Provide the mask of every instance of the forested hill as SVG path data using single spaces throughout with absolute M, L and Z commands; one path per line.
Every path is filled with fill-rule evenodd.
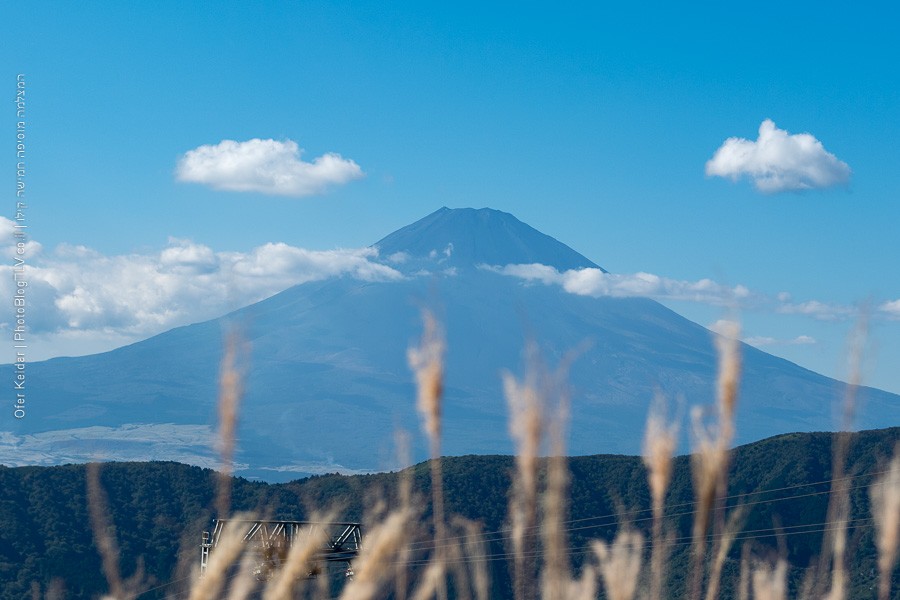
M 84 464 L 53 467 L 0 468 L 0 600 L 19 600 L 62 590 L 66 599 L 94 598 L 107 589 L 89 520 Z M 189 580 L 190 569 L 198 562 L 201 531 L 210 528 L 216 487 L 215 472 L 175 463 L 150 462 L 104 464 L 101 475 L 120 552 L 121 571 L 126 577 L 142 569 L 145 589 L 162 586 L 140 598 L 164 598 Z M 832 433 L 787 434 L 737 448 L 732 455 L 729 495 L 740 496 L 750 511 L 739 539 L 748 542 L 758 557 L 777 552 L 776 527 L 784 531 L 783 540 L 795 584 L 820 549 L 832 469 Z M 634 512 L 650 506 L 645 470 L 639 457 L 603 455 L 570 458 L 569 542 L 573 564 L 578 564 L 589 538 L 612 539 L 621 513 L 645 531 L 647 512 Z M 353 476 L 326 475 L 276 485 L 233 479 L 233 509 L 250 510 L 276 518 L 304 520 L 317 508 L 341 506 L 341 520 L 362 520 L 365 533 L 367 507 L 397 492 L 398 473 Z M 883 470 L 900 437 L 900 427 L 853 434 L 848 461 L 852 503 L 850 536 L 853 597 L 871 597 L 877 571 L 867 493 L 873 474 Z M 443 460 L 447 511 L 482 522 L 485 531 L 494 532 L 505 527 L 512 456 L 464 456 Z M 672 523 L 677 526 L 671 572 L 673 590 L 681 589 L 679 562 L 686 559 L 684 539 L 690 532 L 691 479 L 688 456 L 676 459 L 673 482 L 668 500 Z M 414 488 L 427 499 L 430 486 L 427 463 L 412 468 Z M 495 590 L 505 589 L 509 569 L 501 560 L 490 561 Z M 726 591 L 733 580 L 743 541 L 738 542 L 723 576 Z M 489 553 L 499 556 L 508 551 L 499 534 L 487 544 Z

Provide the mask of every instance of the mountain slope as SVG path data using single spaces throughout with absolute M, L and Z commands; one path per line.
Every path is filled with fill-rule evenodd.
M 55 464 L 99 457 L 136 460 L 163 459 L 214 465 L 211 423 L 215 423 L 218 367 L 228 324 L 238 325 L 251 350 L 240 367 L 246 374 L 238 440 L 240 473 L 278 481 L 301 473 L 383 469 L 395 466 L 393 439 L 398 428 L 419 432 L 413 385 L 405 354 L 421 331 L 420 308 L 434 307 L 447 328 L 444 446 L 445 454 L 511 452 L 501 380 L 503 369 L 521 373 L 523 350 L 528 340 L 538 340 L 545 360 L 555 366 L 573 349 L 582 348 L 570 369 L 571 403 L 570 449 L 573 454 L 638 453 L 648 405 L 657 391 L 693 404 L 710 404 L 715 390 L 716 357 L 710 332 L 651 300 L 638 298 L 593 298 L 571 295 L 555 287 L 524 284 L 478 265 L 536 262 L 560 269 L 594 265 L 565 246 L 499 211 L 443 209 L 379 242 L 384 259 L 403 251 L 406 277 L 401 281 L 365 282 L 347 278 L 300 285 L 223 318 L 178 329 L 109 353 L 29 364 L 29 415 L 0 440 L 0 464 Z M 844 385 L 745 345 L 738 415 L 739 442 L 786 432 L 832 429 L 833 408 L 845 394 Z M 864 388 L 860 426 L 872 428 L 895 424 L 900 396 Z M 424 458 L 424 443 L 414 443 L 415 458 Z

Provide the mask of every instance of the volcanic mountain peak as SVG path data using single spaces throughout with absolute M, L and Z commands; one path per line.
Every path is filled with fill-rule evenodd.
M 520 221 L 511 214 L 488 208 L 477 209 L 469 208 L 452 209 L 443 207 L 435 212 L 387 236 L 375 244 L 381 256 L 389 259 L 410 260 L 417 263 L 422 259 L 438 259 L 442 266 L 463 268 L 481 265 L 497 265 L 538 263 L 554 267 L 561 271 L 588 267 L 599 268 L 596 264 L 564 244 Z
M 447 341 L 443 402 L 443 452 L 448 455 L 509 453 L 514 448 L 506 437 L 507 415 L 501 373 L 522 363 L 522 349 L 527 339 L 538 340 L 551 365 L 564 360 L 572 348 L 585 348 L 567 371 L 572 393 L 568 447 L 573 454 L 638 453 L 648 409 L 653 396 L 686 397 L 691 404 L 704 405 L 715 402 L 718 357 L 709 331 L 647 298 L 582 297 L 548 285 L 523 285 L 520 280 L 475 268 L 479 264 L 541 263 L 562 270 L 597 266 L 567 246 L 498 210 L 442 209 L 379 241 L 380 256 L 394 267 L 412 273 L 457 269 L 457 276 L 398 278 L 370 281 L 347 277 L 303 283 L 222 318 L 176 329 L 110 352 L 75 358 L 61 358 L 29 364 L 29 418 L 0 421 L 0 465 L 55 464 L 103 459 L 174 460 L 207 466 L 219 464 L 212 449 L 222 335 L 236 323 L 245 325 L 253 356 L 244 387 L 237 459 L 246 468 L 241 475 L 284 480 L 304 474 L 394 468 L 392 431 L 419 429 L 412 400 L 417 396 L 406 359 L 411 342 L 421 334 L 420 309 L 431 291 L 437 290 Z M 847 394 L 845 385 L 744 345 L 737 422 L 739 443 L 795 430 L 826 430 L 832 425 L 829 407 Z M 900 396 L 876 390 L 860 388 L 859 428 L 895 426 Z M 416 437 L 411 450 L 416 460 L 428 457 L 428 441 Z M 12 380 L 14 365 L 0 365 L 0 379 Z

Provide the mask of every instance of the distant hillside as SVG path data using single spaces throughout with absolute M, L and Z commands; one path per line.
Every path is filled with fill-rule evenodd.
M 93 598 L 106 589 L 88 518 L 84 465 L 0 468 L 0 600 L 19 600 L 30 597 L 33 586 L 63 586 L 68 600 Z M 211 526 L 215 480 L 213 471 L 173 463 L 113 463 L 103 466 L 102 475 L 121 553 L 122 570 L 127 576 L 142 564 L 151 587 L 163 585 L 140 598 L 164 598 L 188 580 L 189 567 L 198 562 L 200 533 Z M 758 557 L 777 552 L 776 526 L 785 531 L 784 546 L 793 569 L 790 581 L 797 586 L 804 568 L 819 553 L 830 479 L 832 434 L 787 434 L 735 449 L 729 489 L 751 507 L 742 536 Z M 605 455 L 570 458 L 571 479 L 569 540 L 572 562 L 579 565 L 588 538 L 612 539 L 621 508 L 638 529 L 647 529 L 646 510 L 649 504 L 644 468 L 639 457 Z M 343 506 L 342 519 L 367 521 L 367 502 L 392 496 L 397 490 L 398 473 L 356 476 L 324 475 L 276 485 L 234 479 L 232 500 L 235 510 L 256 510 L 279 518 L 305 519 L 315 507 Z M 848 463 L 852 478 L 850 546 L 853 597 L 871 597 L 876 572 L 872 529 L 868 508 L 868 487 L 900 438 L 900 427 L 853 434 Z M 465 456 L 446 459 L 443 464 L 448 511 L 482 522 L 486 532 L 496 532 L 504 527 L 512 456 Z M 678 540 L 688 535 L 692 497 L 688 456 L 676 459 L 674 478 L 668 503 L 677 530 L 671 573 L 673 598 L 683 587 L 679 565 L 686 561 L 686 546 Z M 494 582 L 494 597 L 503 597 L 508 586 L 508 567 L 502 559 L 489 561 Z M 426 497 L 430 486 L 427 463 L 412 468 L 415 489 Z M 741 541 L 725 568 L 723 598 L 734 584 Z M 488 553 L 499 557 L 507 552 L 502 534 L 489 535 Z M 900 590 L 900 571 L 898 567 L 893 589 Z

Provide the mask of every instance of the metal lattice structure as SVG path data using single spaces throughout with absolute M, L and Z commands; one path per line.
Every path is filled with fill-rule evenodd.
M 208 567 L 210 555 L 219 544 L 226 526 L 236 526 L 245 531 L 242 543 L 253 546 L 260 556 L 254 575 L 259 579 L 268 579 L 281 565 L 293 545 L 325 529 L 325 543 L 315 555 L 313 561 L 316 566 L 308 575 L 314 577 L 319 567 L 325 563 L 346 563 L 348 576 L 352 576 L 351 562 L 358 554 L 362 537 L 360 524 L 351 522 L 325 523 L 298 521 L 264 520 L 238 520 L 216 519 L 212 532 L 204 531 L 201 546 L 200 575 L 204 576 Z

